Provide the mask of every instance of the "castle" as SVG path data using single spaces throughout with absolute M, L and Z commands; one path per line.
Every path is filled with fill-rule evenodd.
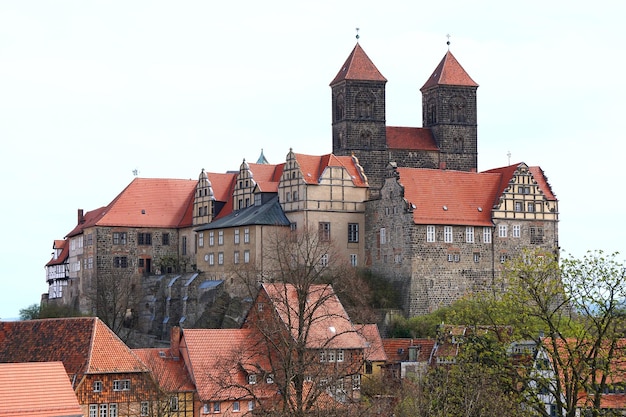
M 43 295 L 46 301 L 72 305 L 87 313 L 98 313 L 94 303 L 99 283 L 111 277 L 129 277 L 133 284 L 125 293 L 139 292 L 136 311 L 131 312 L 149 332 L 168 334 L 169 326 L 179 323 L 191 327 L 199 320 L 207 303 L 220 291 L 232 290 L 232 269 L 264 263 L 264 237 L 273 230 L 317 229 L 320 239 L 335 241 L 337 251 L 322 255 L 320 265 L 328 264 L 329 257 L 340 257 L 354 267 L 367 268 L 391 281 L 403 294 L 402 307 L 408 316 L 428 313 L 469 293 L 495 285 L 502 263 L 525 248 L 558 249 L 558 202 L 542 169 L 522 162 L 477 173 L 477 85 L 448 50 L 422 88 L 423 128 L 386 126 L 385 108 L 385 79 L 358 43 L 330 84 L 332 96 L 332 154 L 318 156 L 304 155 L 290 150 L 282 164 L 268 164 L 262 153 L 257 163 L 242 162 L 238 171 L 223 173 L 200 172 L 198 180 L 136 178 L 106 206 L 85 213 L 79 209 L 77 226 L 63 239 L 54 241 L 54 255 L 47 265 L 48 294 Z

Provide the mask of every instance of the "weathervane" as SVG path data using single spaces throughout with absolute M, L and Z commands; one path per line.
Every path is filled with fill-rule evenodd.
M 447 37 L 447 41 L 446 43 L 448 47 L 448 51 L 450 48 L 450 42 L 451 44 L 450 39 L 451 35 L 449 34 L 447 34 L 446 37 Z
M 360 28 L 357 27 L 356 30 L 356 35 L 357 43 L 360 37 L 359 32 Z

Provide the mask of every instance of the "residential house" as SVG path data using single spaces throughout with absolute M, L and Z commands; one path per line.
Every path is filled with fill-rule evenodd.
M 387 357 L 387 361 L 383 367 L 383 375 L 386 380 L 397 381 L 407 378 L 411 378 L 418 379 L 426 373 L 430 365 L 431 357 L 436 340 L 430 339 L 398 338 L 384 338 L 382 342 Z
M 358 333 L 363 337 L 366 342 L 366 347 L 364 351 L 364 359 L 363 368 L 361 372 L 364 378 L 377 378 L 381 376 L 381 368 L 383 368 L 388 361 L 388 357 L 385 351 L 383 342 L 377 324 L 366 324 L 364 325 L 355 325 Z
M 69 280 L 69 245 L 67 240 L 54 240 L 53 247 L 52 258 L 46 265 L 46 277 L 49 287 L 47 295 L 47 300 L 53 299 L 62 298 L 64 292 L 67 288 Z
M 79 404 L 62 362 L 29 362 L 27 363 L 0 363 L 0 417 L 28 416 L 47 417 L 83 417 L 84 413 Z
M 136 355 L 98 318 L 74 318 L 51 319 L 5 322 L 0 322 L 0 363 L 41 362 L 62 362 L 83 414 L 90 417 L 106 417 L 150 415 L 150 403 L 158 399 L 159 391 L 148 369 Z

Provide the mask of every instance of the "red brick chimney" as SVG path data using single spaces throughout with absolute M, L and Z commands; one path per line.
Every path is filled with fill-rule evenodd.
M 179 358 L 180 353 L 179 352 L 180 346 L 181 332 L 181 328 L 178 326 L 174 326 L 171 328 L 170 343 L 170 348 L 171 354 L 173 358 Z
M 83 209 L 78 209 L 78 224 L 80 224 L 84 223 L 84 213 Z

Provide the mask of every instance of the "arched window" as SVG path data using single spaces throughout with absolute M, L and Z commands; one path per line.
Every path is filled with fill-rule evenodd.
M 460 97 L 453 97 L 450 102 L 450 122 L 455 123 L 463 123 L 466 121 L 465 106 L 465 101 Z
M 345 110 L 344 105 L 345 107 L 344 100 L 344 96 L 343 94 L 339 94 L 336 99 L 335 104 L 335 119 L 336 121 L 340 121 L 344 119 Z
M 366 93 L 359 93 L 356 98 L 355 102 L 356 106 L 356 114 L 357 118 L 364 119 L 372 119 L 373 115 L 374 102 L 373 97 Z

